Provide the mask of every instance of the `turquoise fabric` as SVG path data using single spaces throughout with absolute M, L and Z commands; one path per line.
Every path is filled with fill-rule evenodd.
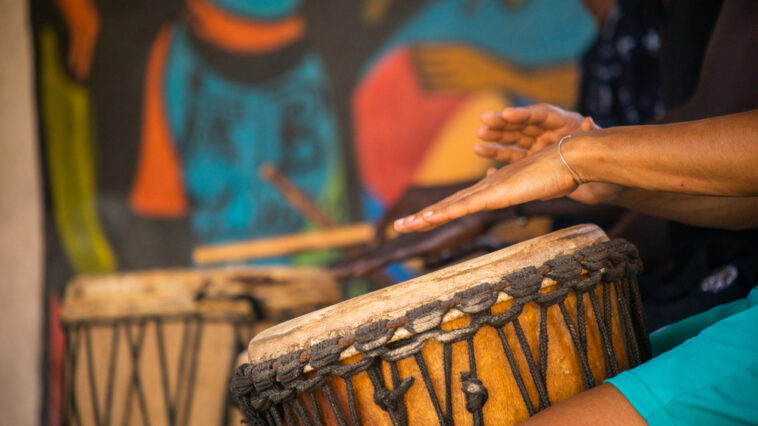
M 654 358 L 643 364 L 606 381 L 620 390 L 649 425 L 719 425 L 758 424 L 758 286 L 744 299 L 714 308 L 655 332 L 651 336 Z

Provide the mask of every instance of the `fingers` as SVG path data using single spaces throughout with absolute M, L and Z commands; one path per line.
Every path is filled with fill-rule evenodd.
M 525 123 L 531 119 L 532 115 L 532 108 L 528 107 L 519 107 L 513 108 L 506 108 L 501 112 L 501 116 L 503 120 L 509 123 L 518 124 Z
M 466 215 L 488 209 L 490 204 L 488 197 L 492 195 L 487 192 L 489 185 L 486 178 L 478 183 L 426 208 L 419 213 L 400 219 L 395 222 L 395 229 L 399 232 L 405 233 L 416 231 L 426 231 L 448 222 Z
M 483 124 L 476 132 L 477 136 L 484 141 L 514 145 L 527 149 L 539 138 L 549 132 L 560 128 L 566 125 L 568 113 L 550 105 L 544 104 L 538 104 L 525 107 L 506 108 L 500 113 L 486 112 L 480 117 Z
M 508 163 L 517 161 L 525 157 L 528 153 L 526 150 L 515 147 L 504 146 L 488 143 L 490 144 L 476 144 L 474 147 L 474 152 L 479 156 L 501 162 Z
M 481 114 L 481 120 L 484 125 L 489 128 L 494 129 L 503 129 L 507 123 L 500 113 L 489 111 Z

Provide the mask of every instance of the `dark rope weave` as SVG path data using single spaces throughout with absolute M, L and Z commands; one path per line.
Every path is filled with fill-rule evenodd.
M 327 398 L 331 412 L 340 425 L 361 424 L 360 415 L 350 377 L 366 371 L 374 389 L 374 402 L 387 413 L 394 425 L 408 425 L 405 394 L 412 385 L 425 387 L 441 425 L 453 425 L 451 397 L 452 371 L 451 343 L 467 341 L 469 371 L 459 373 L 467 407 L 475 426 L 484 424 L 482 410 L 490 395 L 477 373 L 473 337 L 483 325 L 496 328 L 505 355 L 529 415 L 550 406 L 546 379 L 548 346 L 547 309 L 556 305 L 570 335 L 579 363 L 585 390 L 596 385 L 587 354 L 587 328 L 584 303 L 587 296 L 600 334 L 606 371 L 609 377 L 619 372 L 611 335 L 611 308 L 610 289 L 603 287 L 602 304 L 594 290 L 600 282 L 614 285 L 621 329 L 630 367 L 638 365 L 651 357 L 636 280 L 642 266 L 636 247 L 624 240 L 617 239 L 584 248 L 572 254 L 554 258 L 538 268 L 528 267 L 507 275 L 495 283 L 484 283 L 457 293 L 449 301 L 436 301 L 408 311 L 396 320 L 382 320 L 359 327 L 353 335 L 336 337 L 268 361 L 238 367 L 230 389 L 249 424 L 322 424 L 323 418 L 314 398 L 301 399 L 296 396 L 321 391 Z M 432 338 L 443 344 L 443 362 L 445 385 L 444 405 L 433 388 L 428 366 L 421 353 L 424 343 Z M 535 360 L 518 317 L 526 304 L 531 302 L 539 306 L 538 354 Z M 326 380 L 327 376 L 339 376 L 345 381 L 348 397 L 349 412 L 342 412 Z M 526 359 L 530 375 L 538 394 L 538 406 L 534 407 L 528 395 L 524 379 L 515 362 L 515 351 L 520 351 Z M 471 316 L 469 325 L 449 331 L 441 329 L 442 318 L 452 308 Z M 415 359 L 423 380 L 415 384 L 413 377 L 399 378 L 396 362 L 409 358 Z M 491 311 L 501 291 L 512 297 L 514 303 L 506 310 L 494 316 Z M 348 365 L 339 364 L 340 354 L 351 345 L 363 355 L 359 361 Z M 571 291 L 577 297 L 577 310 L 575 320 L 569 313 L 564 301 Z M 508 324 L 513 328 L 520 348 L 512 348 L 503 331 Z M 389 363 L 393 390 L 386 388 L 381 365 L 382 361 Z M 558 282 L 553 291 L 540 292 L 542 280 L 546 277 Z M 412 333 L 412 337 L 390 342 L 396 330 L 401 327 Z M 315 370 L 309 379 L 304 374 L 306 364 Z M 302 406 L 309 400 L 312 406 L 309 411 Z

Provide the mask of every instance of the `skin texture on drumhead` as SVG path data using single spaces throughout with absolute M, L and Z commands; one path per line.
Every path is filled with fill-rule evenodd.
M 101 275 L 80 276 L 72 280 L 67 287 L 61 315 L 64 322 L 73 322 L 85 320 L 105 320 L 121 316 L 161 315 L 201 313 L 207 316 L 216 316 L 226 314 L 237 314 L 250 315 L 250 300 L 241 300 L 241 295 L 259 302 L 267 318 L 280 319 L 279 312 L 286 312 L 289 317 L 311 311 L 315 307 L 338 302 L 342 297 L 340 287 L 326 270 L 315 268 L 286 268 L 282 267 L 250 268 L 232 268 L 199 270 L 193 269 L 160 270 Z
M 334 337 L 351 335 L 359 326 L 383 319 L 394 319 L 402 316 L 406 311 L 434 301 L 450 299 L 455 293 L 486 282 L 493 283 L 510 273 L 529 266 L 538 266 L 555 257 L 575 252 L 581 248 L 609 240 L 603 231 L 595 225 L 577 225 L 508 247 L 498 251 L 389 287 L 339 303 L 283 323 L 262 332 L 251 341 L 248 350 L 250 362 L 254 364 L 275 358 L 295 350 L 306 349 L 314 344 Z M 342 353 L 343 359 L 357 353 L 350 348 Z M 396 340 L 403 337 L 402 328 L 395 335 Z M 446 321 L 455 320 L 456 316 L 447 315 Z

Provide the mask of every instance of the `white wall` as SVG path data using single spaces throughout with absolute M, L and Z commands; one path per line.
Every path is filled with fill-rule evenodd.
M 0 425 L 38 425 L 40 417 L 40 373 L 42 309 L 42 230 L 40 184 L 38 167 L 35 111 L 33 93 L 32 44 L 27 2 L 22 0 L 0 0 L 0 98 Z

